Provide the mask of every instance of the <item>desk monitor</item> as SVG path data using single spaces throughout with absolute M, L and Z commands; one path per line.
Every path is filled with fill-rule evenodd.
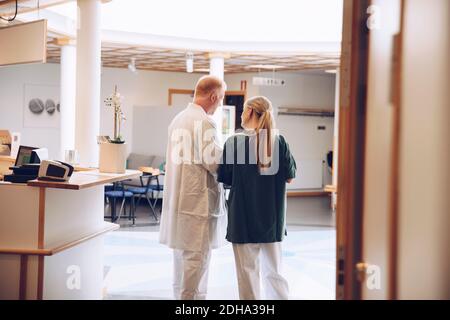
M 48 160 L 48 149 L 44 148 L 40 148 L 32 150 L 31 156 L 30 163 L 35 164 L 39 164 L 44 160 Z
M 15 167 L 20 166 L 31 163 L 32 161 L 32 151 L 38 148 L 25 146 L 20 146 L 18 151 L 15 163 Z

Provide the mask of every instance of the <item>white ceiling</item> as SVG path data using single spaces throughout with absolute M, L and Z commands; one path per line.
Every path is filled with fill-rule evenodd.
M 277 65 L 286 71 L 320 69 L 335 69 L 339 64 L 341 44 L 343 0 L 163 0 L 104 0 L 102 6 L 102 63 L 106 66 L 126 68 L 131 58 L 135 58 L 137 68 L 150 70 L 183 71 L 185 67 L 185 56 L 188 51 L 194 53 L 196 68 L 207 68 L 209 64 L 208 53 L 219 52 L 228 54 L 225 64 L 226 72 L 248 72 L 251 66 L 261 64 Z M 49 36 L 48 61 L 58 62 L 60 54 L 59 46 L 52 41 L 57 38 L 65 38 L 76 39 L 78 11 L 75 0 L 19 0 L 19 13 L 17 21 L 24 22 L 39 19 L 47 19 Z M 12 15 L 14 11 L 15 0 L 0 0 L 0 13 Z
M 103 5 L 102 14 L 102 29 L 117 31 L 204 40 L 237 42 L 241 41 L 262 42 L 341 42 L 343 0 L 190 0 L 114 0 Z M 77 12 L 75 1 L 48 9 L 75 20 Z

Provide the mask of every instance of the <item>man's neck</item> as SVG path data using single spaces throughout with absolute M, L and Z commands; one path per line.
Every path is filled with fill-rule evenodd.
M 205 106 L 205 104 L 202 100 L 198 99 L 194 99 L 193 103 L 200 106 L 205 112 L 206 113 L 208 114 L 208 110 Z

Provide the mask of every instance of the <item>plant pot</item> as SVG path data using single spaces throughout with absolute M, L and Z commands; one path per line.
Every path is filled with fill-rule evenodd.
M 105 173 L 125 173 L 126 167 L 127 144 L 104 143 L 100 143 L 99 148 L 100 153 L 99 156 L 99 171 Z

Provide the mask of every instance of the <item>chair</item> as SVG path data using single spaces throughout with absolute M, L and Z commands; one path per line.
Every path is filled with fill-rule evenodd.
M 159 183 L 159 176 L 163 176 L 164 175 L 163 171 L 160 175 L 156 176 L 156 186 L 155 184 L 151 184 L 150 187 L 152 196 L 152 200 L 154 200 L 153 205 L 154 209 L 159 198 L 160 193 L 164 191 L 164 185 Z M 156 196 L 155 198 L 153 192 L 156 192 Z M 162 211 L 162 205 L 160 211 L 161 213 Z M 163 202 L 163 199 L 162 200 Z
M 123 209 L 126 215 L 126 200 L 129 199 L 129 214 L 128 218 L 133 221 L 133 225 L 135 225 L 135 206 L 133 193 L 124 189 L 122 182 L 113 184 L 112 190 L 110 186 L 105 186 L 105 197 L 106 203 L 110 204 L 111 215 L 110 217 L 112 222 L 117 222 L 121 217 Z M 119 215 L 116 217 L 115 211 L 116 209 L 116 203 L 117 199 L 122 199 Z
M 155 218 L 156 222 L 158 222 L 158 218 L 156 213 L 154 209 L 155 207 L 156 202 L 152 203 L 149 197 L 149 192 L 152 191 L 150 181 L 156 176 L 154 176 L 150 174 L 145 174 L 141 176 L 139 176 L 141 185 L 140 187 L 128 186 L 127 185 L 126 191 L 131 192 L 133 195 L 133 199 L 137 198 L 136 207 L 139 205 L 141 199 L 142 199 L 144 196 L 147 201 Z M 144 183 L 144 179 L 148 179 L 146 183 Z

